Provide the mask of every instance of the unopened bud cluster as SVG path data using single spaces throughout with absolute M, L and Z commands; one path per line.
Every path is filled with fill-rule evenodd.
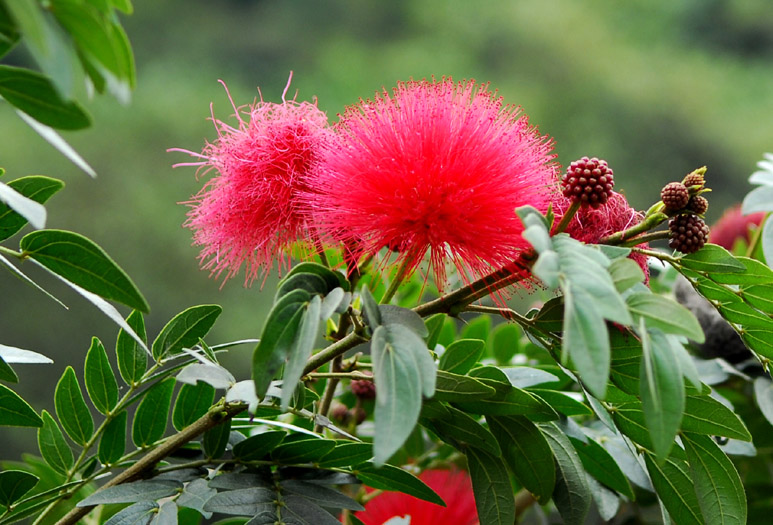
M 705 186 L 705 168 L 700 168 L 685 176 L 682 182 L 670 182 L 661 191 L 661 200 L 666 212 L 671 218 L 669 222 L 669 244 L 671 248 L 686 254 L 694 253 L 703 247 L 708 238 L 709 229 L 702 217 L 708 209 L 709 204 L 707 199 L 699 194 L 709 191 Z
M 607 202 L 612 193 L 614 182 L 613 172 L 605 160 L 595 158 L 584 157 L 571 163 L 561 181 L 563 195 L 573 201 L 579 201 L 582 207 L 590 207 L 596 209 Z

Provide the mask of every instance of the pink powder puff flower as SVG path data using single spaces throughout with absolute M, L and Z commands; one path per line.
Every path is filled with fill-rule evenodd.
M 514 209 L 527 203 L 545 212 L 549 196 L 548 185 L 557 175 L 551 141 L 538 133 L 516 107 L 504 106 L 501 98 L 473 80 L 455 83 L 450 79 L 400 82 L 391 94 L 386 91 L 347 109 L 336 126 L 337 135 L 321 150 L 321 167 L 314 175 L 314 187 L 318 193 L 310 196 L 318 225 L 336 239 L 355 246 L 354 256 L 374 255 L 387 246 L 399 252 L 398 258 L 411 272 L 418 267 L 427 252 L 439 288 L 445 283 L 445 263 L 451 260 L 465 281 L 508 263 L 530 246 L 521 236 L 523 227 Z
M 740 204 L 726 210 L 720 218 L 717 223 L 710 228 L 709 242 L 723 247 L 731 251 L 734 245 L 737 240 L 742 239 L 749 243 L 751 239 L 750 234 L 750 226 L 754 225 L 759 226 L 765 216 L 764 212 L 753 213 L 746 216 L 742 215 Z
M 587 208 L 580 209 L 564 231 L 574 238 L 587 244 L 595 244 L 608 235 L 630 228 L 642 220 L 643 215 L 630 206 L 624 195 L 613 191 L 607 203 L 597 209 Z M 649 269 L 647 263 L 647 256 L 637 252 L 633 252 L 628 256 L 640 266 L 645 275 L 645 283 L 649 281 Z M 569 200 L 559 200 L 557 207 L 565 209 L 569 207 Z M 641 244 L 640 248 L 647 248 L 648 244 Z M 556 215 L 559 215 L 560 210 L 556 210 Z M 561 217 L 557 217 L 557 222 Z
M 320 142 L 329 131 L 325 114 L 313 103 L 284 99 L 292 78 L 292 73 L 279 104 L 262 101 L 262 96 L 252 104 L 236 108 L 227 89 L 237 120 L 237 127 L 233 127 L 211 116 L 219 137 L 214 142 L 206 144 L 201 154 L 175 148 L 168 151 L 183 151 L 203 160 L 196 162 L 175 164 L 199 166 L 206 173 L 214 169 L 216 173 L 187 204 L 191 207 L 184 225 L 193 231 L 194 245 L 203 247 L 199 258 L 203 267 L 216 276 L 225 275 L 224 282 L 238 273 L 243 263 L 246 267 L 245 285 L 250 284 L 261 272 L 265 278 L 276 260 L 281 268 L 288 265 L 285 252 L 293 243 L 307 237 L 307 215 L 299 194 L 309 190 L 307 182 L 317 155 Z
M 410 518 L 410 525 L 478 525 L 478 521 L 474 497 L 470 479 L 466 472 L 451 470 L 428 470 L 419 475 L 420 479 L 437 492 L 446 503 L 446 508 L 405 494 L 393 492 L 385 492 L 371 499 L 365 506 L 365 510 L 354 515 L 366 525 L 382 525 L 394 517 Z

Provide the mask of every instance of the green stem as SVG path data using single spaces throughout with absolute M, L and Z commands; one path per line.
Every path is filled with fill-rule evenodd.
M 355 332 L 351 332 L 345 337 L 329 346 L 311 357 L 304 368 L 303 375 L 306 375 L 310 373 L 336 357 L 343 354 L 347 351 L 356 346 L 367 341 L 366 338 Z
M 372 380 L 374 376 L 367 375 L 360 372 L 331 372 L 329 373 L 311 373 L 306 376 L 311 379 L 332 378 L 342 379 L 365 380 Z
M 394 296 L 397 290 L 404 280 L 410 269 L 411 263 L 410 259 L 406 256 L 401 263 L 395 276 L 381 300 L 381 304 L 388 304 Z
M 755 252 L 761 241 L 763 228 L 765 224 L 769 219 L 771 214 L 767 213 L 764 218 L 760 223 L 754 234 L 754 235 L 747 249 L 746 253 L 746 257 L 752 258 Z
M 334 397 L 336 388 L 341 378 L 336 377 L 340 372 L 342 359 L 342 355 L 339 354 L 332 360 L 330 368 L 333 377 L 329 378 L 324 391 L 323 396 L 320 402 L 318 413 L 326 418 L 329 411 Z M 314 429 L 314 432 L 321 433 L 323 429 L 323 425 L 317 424 Z
M 628 229 L 613 234 L 603 238 L 598 242 L 601 244 L 618 245 L 626 241 L 657 226 L 668 219 L 668 215 L 656 208 L 651 213 L 649 212 L 642 221 Z
M 640 244 L 647 243 L 658 240 L 663 240 L 668 239 L 670 235 L 670 231 L 664 230 L 666 231 L 653 232 L 636 237 L 620 243 L 619 246 L 624 247 L 632 247 L 636 246 Z
M 578 211 L 581 206 L 581 200 L 573 200 L 569 208 L 567 209 L 558 225 L 555 228 L 551 235 L 555 235 L 564 231 Z
M 21 260 L 25 258 L 24 254 L 20 252 L 17 252 L 8 248 L 1 246 L 0 247 L 0 253 L 2 253 L 16 258 Z

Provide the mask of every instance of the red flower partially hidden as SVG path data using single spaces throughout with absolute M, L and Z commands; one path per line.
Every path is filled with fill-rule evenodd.
M 194 245 L 203 247 L 199 257 L 203 267 L 217 276 L 225 273 L 225 280 L 238 273 L 243 263 L 246 267 L 245 284 L 250 284 L 261 272 L 265 277 L 276 259 L 281 267 L 286 261 L 284 253 L 292 243 L 307 237 L 307 215 L 298 194 L 308 191 L 307 180 L 316 158 L 320 141 L 328 132 L 327 117 L 315 104 L 283 99 L 280 104 L 259 101 L 234 109 L 238 124 L 235 128 L 211 116 L 219 135 L 215 142 L 207 144 L 201 154 L 177 149 L 203 159 L 198 162 L 176 164 L 201 166 L 207 173 L 213 169 L 217 172 L 187 204 L 191 206 L 185 226 L 194 231 Z
M 750 241 L 750 226 L 754 225 L 759 226 L 765 216 L 764 212 L 753 213 L 745 216 L 741 214 L 741 206 L 737 205 L 726 210 L 716 224 L 710 227 L 709 242 L 731 250 L 738 239 L 744 239 L 748 244 Z
M 446 503 L 447 508 L 400 493 L 386 492 L 370 500 L 365 506 L 365 510 L 354 514 L 366 525 L 381 525 L 395 517 L 410 517 L 410 525 L 478 525 L 477 513 L 471 483 L 468 475 L 462 471 L 440 470 L 428 470 L 419 475 L 420 479 L 437 492 Z
M 452 262 L 466 280 L 508 263 L 530 245 L 520 237 L 523 227 L 515 212 L 516 207 L 529 204 L 544 212 L 548 205 L 549 187 L 556 178 L 551 141 L 541 135 L 517 109 L 503 105 L 501 97 L 472 81 L 456 83 L 449 78 L 438 81 L 411 81 L 398 84 L 391 94 L 385 91 L 346 110 L 336 127 L 337 137 L 323 148 L 321 168 L 315 175 L 313 202 L 315 219 L 334 238 L 355 247 L 355 256 L 374 255 L 386 246 L 396 250 L 413 271 L 427 254 L 439 288 L 445 283 L 445 263 Z
M 586 208 L 580 209 L 568 226 L 565 231 L 572 237 L 587 244 L 595 244 L 608 235 L 630 228 L 642 220 L 642 215 L 629 205 L 625 197 L 619 193 L 613 191 L 607 203 L 598 209 Z M 648 280 L 649 272 L 646 256 L 640 253 L 632 252 L 628 257 L 638 263 L 645 275 L 645 284 Z M 561 208 L 568 208 L 568 203 L 558 203 L 557 215 Z M 639 246 L 646 248 L 646 244 Z

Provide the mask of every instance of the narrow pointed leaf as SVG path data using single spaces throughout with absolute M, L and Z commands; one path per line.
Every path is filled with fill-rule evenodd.
M 159 499 L 177 494 L 184 487 L 179 481 L 167 480 L 158 480 L 150 479 L 131 482 L 101 489 L 77 503 L 77 507 L 85 507 L 95 505 L 118 503 L 129 503 L 154 500 Z
M 180 388 L 173 410 L 172 422 L 175 429 L 179 431 L 188 426 L 206 414 L 214 400 L 215 392 L 215 388 L 208 383 L 200 382 L 195 385 L 185 384 Z
M 637 293 L 629 296 L 626 301 L 631 312 L 636 317 L 644 317 L 649 328 L 657 328 L 668 334 L 682 335 L 699 343 L 706 341 L 703 332 L 696 318 L 684 307 L 667 297 L 648 293 Z
M 74 459 L 72 451 L 68 445 L 61 430 L 56 422 L 50 414 L 45 409 L 42 413 L 43 425 L 38 429 L 37 442 L 43 458 L 53 469 L 62 474 L 67 474 L 69 470 L 73 465 Z
M 6 470 L 0 473 L 0 504 L 8 507 L 20 499 L 38 483 L 39 477 L 27 472 L 18 470 Z
M 553 500 L 565 523 L 569 525 L 583 525 L 590 510 L 592 495 L 582 463 L 568 437 L 553 423 L 545 423 L 539 425 L 552 450 L 556 460 L 556 484 L 553 494 Z
M 52 196 L 64 187 L 64 183 L 59 180 L 43 176 L 26 176 L 8 182 L 7 187 L 17 194 L 22 196 L 38 205 L 45 203 Z M 0 240 L 7 239 L 22 229 L 29 219 L 23 214 L 18 213 L 13 206 L 0 202 Z M 37 225 L 38 229 L 44 225 Z
M 199 338 L 203 338 L 209 331 L 222 311 L 221 307 L 217 305 L 200 305 L 191 307 L 178 314 L 167 323 L 153 343 L 152 348 L 152 354 L 157 360 L 180 352 L 184 348 L 189 348 L 198 343 Z
M 126 411 L 122 411 L 109 422 L 105 428 L 100 439 L 98 451 L 98 455 L 99 461 L 106 465 L 111 465 L 118 461 L 123 455 L 125 451 L 128 415 Z
M 606 486 L 617 491 L 631 500 L 635 500 L 635 495 L 627 479 L 614 459 L 598 442 L 590 438 L 583 442 L 570 436 L 570 440 L 578 454 L 587 473 Z
M 132 429 L 132 440 L 139 447 L 145 447 L 159 440 L 163 436 L 167 426 L 167 420 L 175 382 L 175 378 L 167 378 L 149 389 L 140 403 L 135 414 Z
M 422 481 L 407 471 L 388 464 L 378 467 L 372 463 L 365 463 L 354 468 L 353 472 L 362 483 L 375 489 L 401 492 L 438 505 L 447 506 L 436 492 Z
M 685 412 L 682 424 L 682 430 L 700 434 L 717 435 L 744 441 L 751 441 L 752 437 L 741 419 L 734 412 L 718 401 L 708 396 L 686 396 Z
M 493 525 L 512 525 L 515 521 L 515 503 L 513 495 L 513 491 L 508 473 L 501 459 L 482 450 L 470 446 L 466 452 L 469 471 L 473 489 L 479 522 Z
M 207 458 L 214 459 L 220 458 L 223 455 L 228 444 L 231 426 L 231 419 L 205 432 L 202 439 L 202 448 Z
M 144 374 L 147 367 L 148 353 L 146 349 L 142 348 L 134 338 L 121 328 L 118 334 L 116 345 L 116 353 L 119 372 L 124 381 L 130 385 L 134 385 L 138 383 Z M 127 324 L 142 341 L 146 342 L 147 338 L 143 315 L 140 311 L 134 310 L 126 319 Z
M 320 295 L 315 295 L 305 309 L 294 341 L 290 351 L 284 374 L 281 401 L 282 411 L 287 409 L 303 372 L 304 367 L 312 353 L 319 332 L 321 305 Z
M 118 387 L 116 379 L 110 364 L 104 347 L 97 337 L 92 338 L 91 346 L 87 354 L 84 371 L 84 380 L 87 391 L 95 407 L 99 411 L 104 414 L 107 414 L 114 408 L 118 401 Z
M 85 401 L 73 368 L 68 366 L 56 386 L 54 398 L 57 416 L 67 434 L 78 444 L 85 445 L 93 434 L 94 428 L 93 419 Z
M 485 342 L 478 339 L 460 339 L 451 344 L 445 351 L 441 357 L 439 363 L 439 369 L 456 374 L 464 374 L 470 370 L 479 361 L 483 354 L 485 347 Z
M 58 134 L 54 129 L 39 122 L 22 111 L 16 111 L 17 115 L 30 127 L 52 146 L 80 169 L 93 178 L 97 176 L 93 168 L 79 155 L 77 151 Z
M 43 424 L 41 419 L 28 403 L 12 390 L 1 384 L 0 385 L 0 426 L 39 427 Z
M 610 347 L 606 323 L 596 308 L 590 295 L 582 289 L 575 287 L 570 287 L 565 290 L 564 326 L 566 330 L 563 339 L 563 353 L 569 356 L 584 384 L 599 399 L 605 398 L 611 359 Z

